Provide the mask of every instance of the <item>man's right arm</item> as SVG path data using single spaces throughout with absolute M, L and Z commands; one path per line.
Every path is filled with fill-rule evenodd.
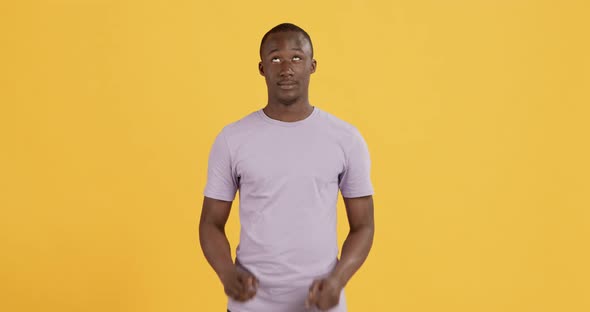
M 204 197 L 203 205 L 199 227 L 199 231 L 200 245 L 207 260 L 217 274 L 222 282 L 227 295 L 239 301 L 245 301 L 251 298 L 256 294 L 257 282 L 254 276 L 234 265 L 231 256 L 231 251 L 229 242 L 225 233 L 225 225 L 227 221 L 231 210 L 232 202 L 219 200 L 207 197 Z
M 232 205 L 232 201 L 225 201 L 204 197 L 202 210 L 199 227 L 200 243 L 204 254 L 207 260 L 220 278 L 227 272 L 231 270 L 234 265 L 231 256 L 230 244 L 225 233 L 225 225 L 228 219 Z

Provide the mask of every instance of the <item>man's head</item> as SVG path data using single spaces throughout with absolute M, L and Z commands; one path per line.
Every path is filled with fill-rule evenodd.
M 269 101 L 275 101 L 285 105 L 289 105 L 301 100 L 307 101 L 310 75 L 315 72 L 317 62 L 313 58 L 313 47 L 309 35 L 302 29 L 296 25 L 285 23 L 277 26 L 273 28 L 265 34 L 261 42 L 260 51 L 261 60 L 259 64 L 259 68 L 260 74 L 264 76 L 266 81 L 268 91 Z
M 269 36 L 270 35 L 275 33 L 286 32 L 296 32 L 302 34 L 309 43 L 311 50 L 311 56 L 313 59 L 313 45 L 310 37 L 308 33 L 303 29 L 296 25 L 289 23 L 283 23 L 274 27 L 266 33 L 263 37 L 261 41 L 260 48 L 260 55 L 262 60 L 262 49 Z

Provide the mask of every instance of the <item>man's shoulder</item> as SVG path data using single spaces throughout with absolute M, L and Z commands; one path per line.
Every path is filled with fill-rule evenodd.
M 338 117 L 337 116 L 322 109 L 323 123 L 329 129 L 338 134 L 346 136 L 353 135 L 358 133 L 358 129 L 354 125 L 347 121 Z
M 250 113 L 241 118 L 230 123 L 226 125 L 222 128 L 221 133 L 225 136 L 234 136 L 239 134 L 250 130 L 256 128 L 259 123 L 259 118 L 258 114 L 259 114 L 258 110 Z

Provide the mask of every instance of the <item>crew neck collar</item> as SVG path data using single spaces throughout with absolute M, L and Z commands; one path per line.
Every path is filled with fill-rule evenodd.
M 282 121 L 275 119 L 270 118 L 266 113 L 264 113 L 263 109 L 259 109 L 257 112 L 260 117 L 265 121 L 272 124 L 285 127 L 292 127 L 301 125 L 306 123 L 313 119 L 314 117 L 318 115 L 320 110 L 319 111 L 318 107 L 312 106 L 313 110 L 311 114 L 304 119 L 292 122 L 288 122 Z

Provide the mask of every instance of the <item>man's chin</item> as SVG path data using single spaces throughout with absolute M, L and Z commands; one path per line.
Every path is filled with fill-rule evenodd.
M 287 106 L 296 103 L 299 98 L 299 96 L 295 95 L 283 95 L 277 97 L 277 101 L 282 104 Z

